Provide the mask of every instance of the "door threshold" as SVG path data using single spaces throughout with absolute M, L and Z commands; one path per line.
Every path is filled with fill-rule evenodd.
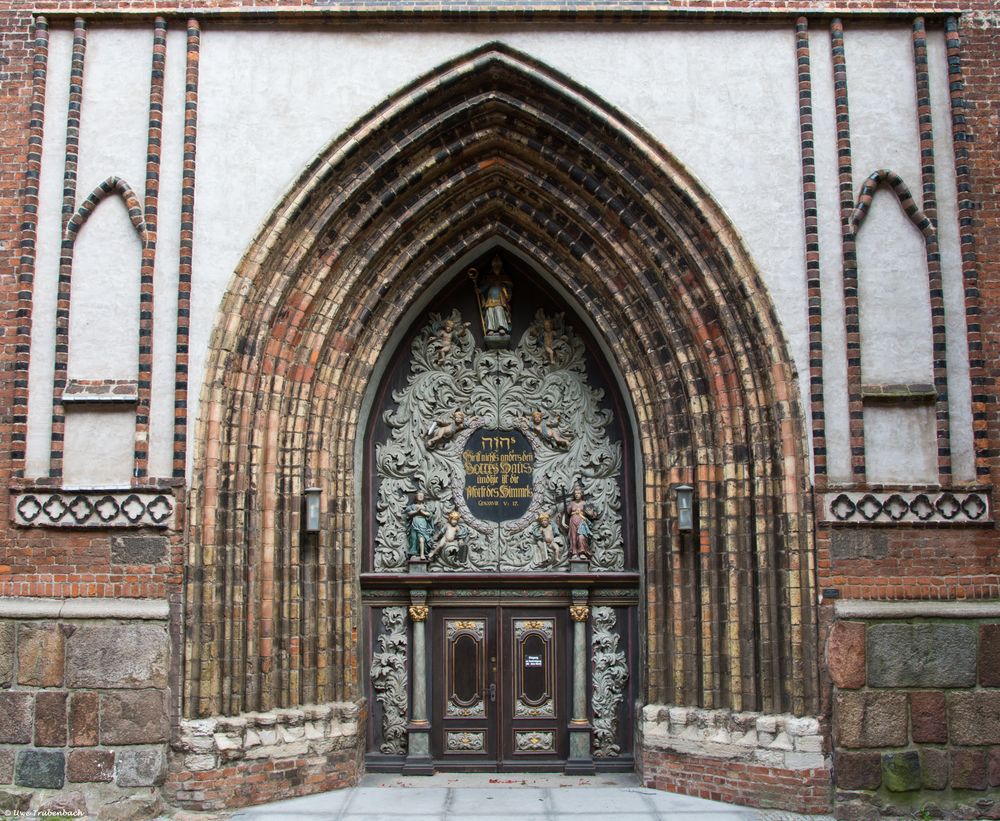
M 642 785 L 638 776 L 635 772 L 609 772 L 588 776 L 567 776 L 560 773 L 518 772 L 438 772 L 431 776 L 407 776 L 389 774 L 367 773 L 361 780 L 359 787 L 412 787 L 463 788 L 532 788 L 579 787 L 636 787 Z

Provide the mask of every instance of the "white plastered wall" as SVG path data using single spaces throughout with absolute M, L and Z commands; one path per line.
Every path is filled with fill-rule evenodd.
M 723 28 L 674 27 L 605 29 L 513 28 L 497 31 L 449 29 L 323 30 L 218 28 L 205 23 L 201 44 L 189 408 L 189 461 L 209 339 L 224 290 L 256 232 L 301 170 L 330 142 L 389 95 L 439 64 L 496 39 L 568 75 L 637 121 L 692 171 L 731 218 L 766 283 L 799 373 L 803 407 L 808 411 L 808 351 L 795 37 L 792 26 Z M 87 60 L 84 142 L 82 148 L 80 196 L 111 173 L 126 176 L 141 197 L 151 44 L 151 30 L 91 31 Z M 890 31 L 848 31 L 848 52 L 856 189 L 870 170 L 888 165 L 919 191 L 919 161 L 908 24 Z M 179 23 L 172 23 L 168 44 L 155 309 L 151 474 L 169 474 L 182 144 L 184 33 Z M 828 455 L 832 478 L 849 469 L 846 404 L 837 388 L 845 383 L 836 152 L 828 33 L 820 28 L 811 34 L 823 301 Z M 29 474 L 45 473 L 51 376 L 51 334 L 58 255 L 58 214 L 69 49 L 65 31 L 52 37 L 31 379 Z M 91 97 L 114 97 L 128 96 L 129 126 L 123 130 L 121 118 L 87 115 Z M 936 132 L 945 140 L 940 82 L 934 72 Z M 957 271 L 957 232 L 947 250 L 951 274 Z M 122 48 L 100 48 L 102 35 Z M 952 158 L 940 148 L 939 167 Z M 886 83 L 886 74 L 899 75 L 899 82 Z M 926 297 L 926 273 L 919 280 Z M 952 361 L 962 367 L 961 350 Z M 940 43 L 931 52 L 941 59 Z

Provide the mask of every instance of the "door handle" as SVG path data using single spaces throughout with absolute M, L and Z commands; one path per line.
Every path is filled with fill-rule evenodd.
M 495 702 L 496 698 L 496 683 L 490 683 L 488 690 L 489 698 L 491 702 Z

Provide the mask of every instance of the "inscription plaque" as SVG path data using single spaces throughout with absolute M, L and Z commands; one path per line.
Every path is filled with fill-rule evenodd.
M 515 430 L 479 429 L 469 437 L 463 455 L 465 475 L 465 499 L 471 513 L 479 519 L 497 522 L 522 517 L 529 508 L 534 490 L 533 475 L 535 456 L 533 448 L 524 435 Z

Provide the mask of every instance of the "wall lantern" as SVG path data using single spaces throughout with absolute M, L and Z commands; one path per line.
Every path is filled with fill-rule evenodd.
M 311 487 L 304 490 L 305 506 L 305 531 L 311 533 L 316 533 L 320 531 L 321 488 L 315 487 Z
M 693 500 L 694 488 L 689 485 L 680 485 L 675 487 L 678 515 L 678 526 L 680 531 L 685 532 L 689 532 L 693 530 Z

